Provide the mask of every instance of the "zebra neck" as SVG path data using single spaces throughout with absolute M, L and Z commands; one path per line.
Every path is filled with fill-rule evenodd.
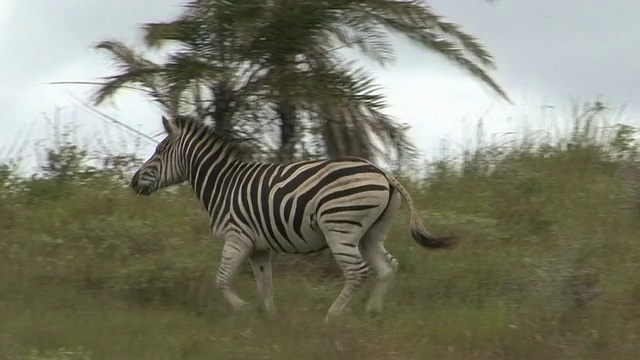
M 229 213 L 220 207 L 224 202 L 225 187 L 228 181 L 225 181 L 230 175 L 241 163 L 230 148 L 224 144 L 213 142 L 199 148 L 195 147 L 192 152 L 187 152 L 187 158 L 189 165 L 189 181 L 194 191 L 209 213 L 213 222 L 215 217 L 220 214 Z

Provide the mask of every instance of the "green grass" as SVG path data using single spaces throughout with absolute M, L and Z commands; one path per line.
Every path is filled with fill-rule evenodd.
M 142 198 L 133 196 L 130 190 L 100 174 L 89 179 L 47 180 L 10 180 L 0 194 L 0 359 L 500 359 L 633 359 L 640 350 L 640 226 L 635 183 L 620 175 L 622 169 L 635 159 L 635 141 L 575 137 L 536 149 L 527 146 L 481 149 L 466 158 L 461 169 L 455 169 L 451 162 L 443 162 L 432 176 L 417 182 L 405 180 L 423 214 L 428 228 L 438 234 L 457 232 L 463 241 L 452 251 L 429 251 L 418 248 L 409 235 L 407 209 L 401 209 L 388 238 L 387 247 L 400 261 L 400 272 L 381 316 L 367 316 L 364 306 L 373 278 L 351 303 L 349 311 L 336 323 L 324 325 L 323 316 L 343 285 L 336 264 L 325 254 L 313 256 L 277 256 L 274 271 L 276 301 L 281 316 L 270 321 L 258 307 L 258 298 L 248 265 L 237 280 L 239 293 L 256 306 L 234 314 L 212 284 L 222 247 L 209 233 L 205 212 L 186 188 Z

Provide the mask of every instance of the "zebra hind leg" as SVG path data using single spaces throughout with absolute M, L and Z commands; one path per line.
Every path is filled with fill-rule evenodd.
M 248 304 L 238 296 L 232 286 L 232 283 L 239 269 L 251 252 L 251 247 L 236 237 L 225 240 L 222 252 L 222 258 L 216 278 L 216 285 L 221 290 L 224 297 L 234 310 L 239 310 Z
M 340 293 L 329 309 L 324 322 L 327 323 L 332 319 L 338 317 L 356 292 L 362 285 L 364 281 L 369 275 L 369 268 L 360 251 L 358 244 L 361 238 L 360 231 L 356 236 L 352 233 L 348 234 L 333 232 L 329 232 L 326 236 L 327 242 L 336 261 L 340 267 L 344 275 L 345 283 Z
M 268 251 L 257 251 L 250 254 L 249 259 L 256 280 L 258 292 L 262 298 L 267 314 L 272 317 L 278 314 L 273 298 L 272 268 L 271 263 L 271 253 Z
M 368 301 L 366 307 L 367 312 L 374 313 L 378 313 L 382 312 L 384 297 L 392 284 L 394 278 L 398 267 L 398 261 L 390 254 L 386 250 L 381 240 L 375 241 L 381 236 L 372 236 L 372 239 L 367 239 L 367 242 L 362 245 L 362 253 L 367 262 L 376 272 L 376 282 Z
M 366 306 L 367 312 L 381 313 L 383 307 L 384 297 L 392 284 L 394 278 L 398 268 L 398 261 L 385 249 L 384 244 L 385 239 L 391 227 L 393 218 L 400 205 L 401 199 L 397 192 L 391 199 L 388 206 L 375 224 L 373 224 L 365 234 L 360 244 L 362 254 L 367 262 L 376 271 L 376 283 L 373 289 Z

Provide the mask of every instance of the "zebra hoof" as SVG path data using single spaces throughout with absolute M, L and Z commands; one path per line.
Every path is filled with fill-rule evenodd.
M 332 310 L 330 309 L 327 314 L 325 318 L 324 323 L 327 324 L 334 322 L 341 317 L 341 316 L 343 312 L 341 311 Z
M 366 306 L 366 312 L 370 314 L 378 314 L 382 313 L 383 307 L 383 306 L 381 303 L 377 302 L 368 302 Z
M 262 307 L 258 306 L 257 309 L 258 312 L 263 316 L 264 316 L 269 319 L 274 319 L 278 317 L 279 313 L 277 310 L 273 309 L 266 309 Z
M 232 309 L 235 311 L 242 311 L 247 309 L 250 308 L 249 303 L 244 301 L 237 301 L 232 304 Z

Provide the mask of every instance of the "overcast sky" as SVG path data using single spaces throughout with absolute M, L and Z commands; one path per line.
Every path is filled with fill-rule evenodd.
M 585 101 L 600 99 L 616 107 L 626 105 L 624 122 L 635 125 L 640 121 L 640 23 L 637 17 L 640 12 L 640 1 L 620 0 L 502 0 L 493 5 L 481 0 L 431 0 L 431 4 L 439 13 L 481 39 L 495 56 L 498 68 L 494 75 L 514 100 L 514 105 L 508 105 L 468 75 L 442 59 L 402 43 L 398 44 L 398 62 L 388 69 L 372 69 L 388 95 L 389 113 L 401 121 L 412 125 L 411 136 L 426 156 L 433 156 L 440 139 L 447 138 L 456 146 L 467 145 L 478 117 L 484 119 L 488 133 L 521 132 L 524 127 L 534 128 L 565 127 L 556 116 L 567 115 L 572 100 Z M 66 93 L 70 92 L 85 100 L 92 90 L 84 86 L 46 85 L 54 81 L 91 81 L 115 71 L 106 55 L 91 48 L 92 44 L 109 38 L 122 40 L 130 44 L 140 44 L 140 23 L 168 20 L 180 12 L 180 0 L 131 1 L 123 0 L 62 0 L 57 2 L 41 0 L 0 0 L 0 108 L 2 112 L 0 123 L 0 156 L 13 156 L 9 150 L 15 138 L 24 138 L 28 129 L 32 128 L 31 139 L 42 139 L 50 136 L 50 128 L 43 119 L 43 114 L 52 114 L 55 106 L 64 107 L 63 120 L 74 120 L 89 144 L 106 129 L 102 120 L 79 107 Z M 160 131 L 160 109 L 137 93 L 123 92 L 113 105 L 100 106 L 100 110 L 148 134 Z M 554 115 L 546 114 L 545 121 L 539 120 L 544 106 L 556 106 Z

